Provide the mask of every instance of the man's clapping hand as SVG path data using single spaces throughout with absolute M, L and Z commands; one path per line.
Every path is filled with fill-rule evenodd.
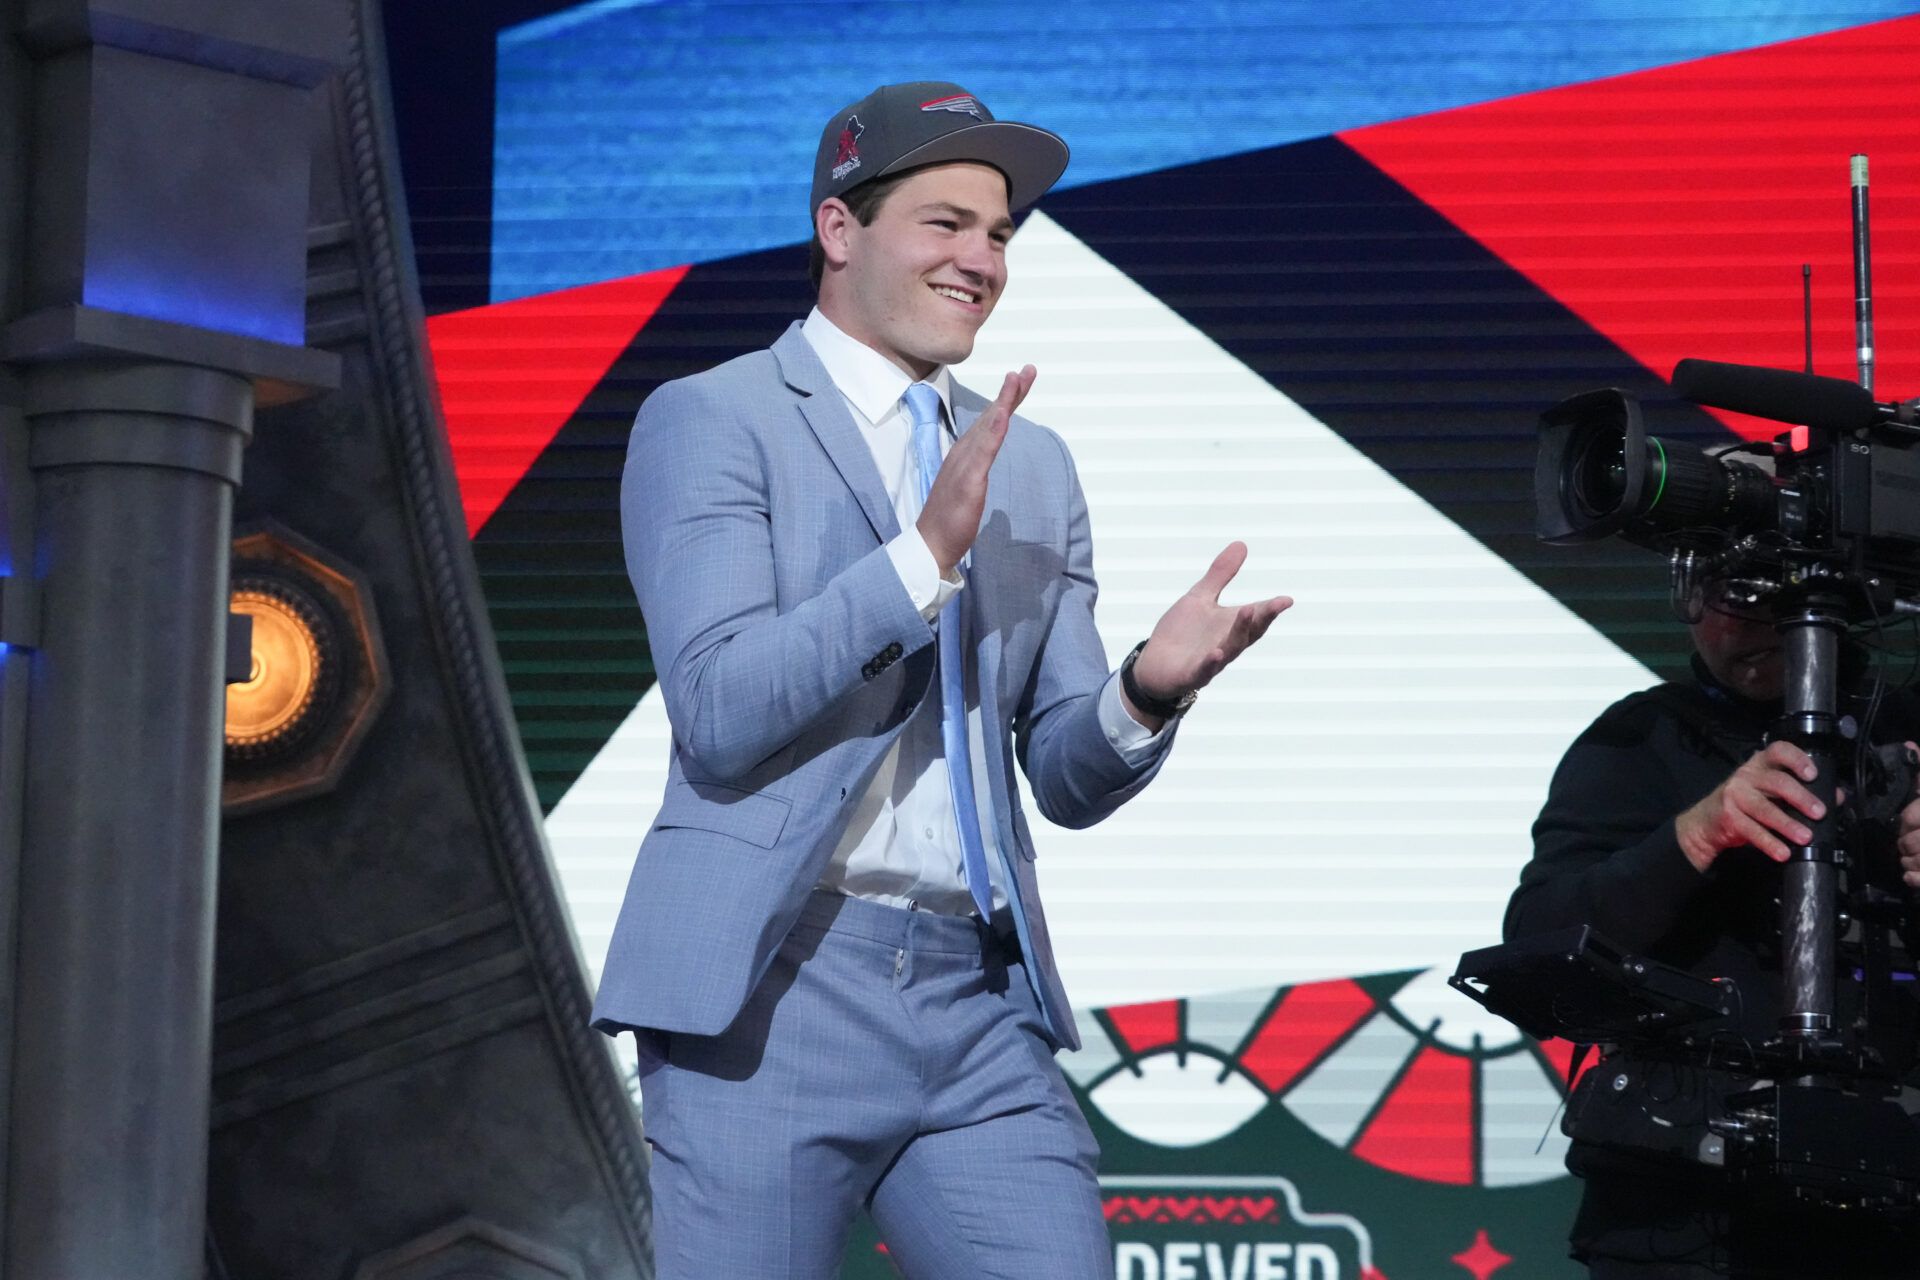
M 1006 374 L 1000 394 L 954 443 L 935 476 L 916 526 L 944 577 L 949 577 L 974 543 L 983 515 L 990 469 L 1004 441 L 1011 418 L 1032 387 L 1037 373 L 1033 365 L 1026 365 L 1020 372 Z
M 1285 596 L 1234 606 L 1222 605 L 1218 599 L 1248 556 L 1245 544 L 1234 541 L 1221 552 L 1201 579 L 1160 618 L 1134 667 L 1134 677 L 1144 694 L 1171 702 L 1206 685 L 1266 631 L 1276 617 L 1294 602 Z M 931 487 L 916 526 L 944 576 L 948 576 L 967 553 L 976 537 L 984 510 L 989 472 L 1007 433 L 1010 420 L 1035 383 L 1036 370 L 1030 365 L 1006 375 L 997 398 L 952 445 Z M 1141 723 L 1157 729 L 1162 721 L 1127 702 L 1128 711 Z
M 1144 694 L 1170 702 L 1203 687 L 1265 633 L 1274 620 L 1294 602 L 1286 595 L 1236 606 L 1222 605 L 1218 598 L 1248 557 L 1246 544 L 1235 541 L 1220 552 L 1202 578 L 1161 617 L 1135 663 L 1133 677 Z M 1157 729 L 1162 721 L 1135 708 L 1129 699 L 1128 710 L 1138 722 Z

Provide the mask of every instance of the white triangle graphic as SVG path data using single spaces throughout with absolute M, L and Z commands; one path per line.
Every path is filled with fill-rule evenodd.
M 1045 215 L 1032 215 L 1009 248 L 1012 285 L 959 378 L 990 392 L 1006 369 L 1033 362 L 1041 374 L 1023 413 L 1056 429 L 1072 447 L 1092 514 L 1102 594 L 1097 621 L 1115 663 L 1232 538 L 1247 540 L 1252 554 L 1228 600 L 1291 593 L 1299 602 L 1261 643 L 1203 693 L 1159 779 L 1110 820 L 1084 832 L 1049 828 L 1029 803 L 1058 957 L 1074 1002 L 1089 1007 L 1275 986 L 1342 975 L 1452 965 L 1459 952 L 1498 941 L 1502 908 L 1531 849 L 1528 832 L 1559 754 L 1607 703 L 1652 681 L 1646 669 Z M 658 809 L 671 737 L 658 691 L 646 695 L 548 818 L 547 832 L 583 950 L 597 975 L 639 840 Z

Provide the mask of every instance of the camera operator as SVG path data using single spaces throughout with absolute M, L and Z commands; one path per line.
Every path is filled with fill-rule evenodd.
M 1586 923 L 1622 949 L 1704 976 L 1731 978 L 1741 996 L 1730 1034 L 1758 1043 L 1775 1035 L 1781 992 L 1781 944 L 1775 899 L 1788 846 L 1811 838 L 1803 816 L 1821 817 L 1810 757 L 1787 742 L 1754 749 L 1780 711 L 1785 665 L 1780 639 L 1760 603 L 1731 584 L 1709 584 L 1700 620 L 1692 625 L 1692 678 L 1633 694 L 1608 709 L 1567 749 L 1533 830 L 1534 853 L 1508 906 L 1503 933 L 1509 941 Z M 1920 1245 L 1884 1218 L 1804 1207 L 1732 1187 L 1716 1168 L 1576 1139 L 1567 1166 L 1586 1183 L 1571 1235 L 1572 1251 L 1597 1277 L 1920 1277 Z M 1898 691 L 1885 696 L 1869 728 L 1876 743 L 1920 738 L 1920 702 Z M 1920 884 L 1920 803 L 1901 815 L 1903 871 Z M 1843 713 L 1866 717 L 1858 653 L 1842 662 Z M 1675 1068 L 1674 1088 L 1690 1088 L 1719 1073 Z

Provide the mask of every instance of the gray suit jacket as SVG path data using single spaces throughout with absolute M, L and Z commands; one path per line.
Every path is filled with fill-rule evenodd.
M 638 412 L 621 487 L 625 551 L 674 735 L 667 793 L 654 826 L 642 842 L 604 968 L 593 1024 L 610 1033 L 632 1026 L 714 1035 L 731 1023 L 815 887 L 880 761 L 931 686 L 935 634 L 913 606 L 883 546 L 900 531 L 869 448 L 797 323 L 770 348 L 658 388 Z M 1093 619 L 1096 589 L 1086 506 L 1068 451 L 1054 433 L 1016 416 L 994 465 L 964 601 L 965 635 L 977 668 L 995 832 L 1024 904 L 1027 966 L 1057 1044 L 1078 1047 L 1071 1010 L 1059 982 L 1034 873 L 1034 847 L 1011 771 L 1019 759 L 1043 814 L 1075 828 L 1099 821 L 1147 783 L 1165 757 L 1165 747 L 1140 767 L 1127 765 L 1102 734 L 1095 708 L 1109 671 Z M 955 427 L 964 432 L 988 401 L 955 385 Z

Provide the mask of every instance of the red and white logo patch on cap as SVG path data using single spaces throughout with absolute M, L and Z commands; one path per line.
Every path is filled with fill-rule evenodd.
M 944 111 L 966 114 L 984 121 L 984 109 L 971 94 L 958 94 L 921 103 L 920 110 L 925 112 Z
M 849 116 L 840 134 L 837 144 L 835 160 L 831 170 L 832 177 L 836 182 L 862 165 L 857 146 L 858 139 L 866 131 L 857 116 Z

